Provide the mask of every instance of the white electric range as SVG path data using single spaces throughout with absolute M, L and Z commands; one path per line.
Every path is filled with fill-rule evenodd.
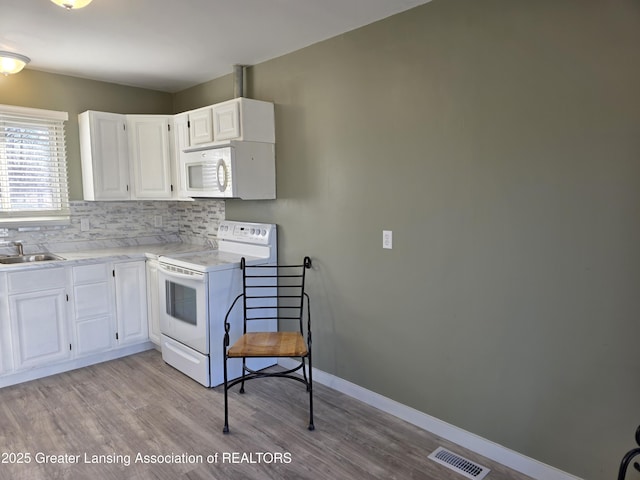
M 224 319 L 229 307 L 237 295 L 242 292 L 242 274 L 240 262 L 243 257 L 248 265 L 277 265 L 277 225 L 230 221 L 222 221 L 218 230 L 218 249 L 176 255 L 160 256 L 158 272 L 160 308 L 161 351 L 164 361 L 207 387 L 213 387 L 223 383 L 223 357 Z M 230 318 L 231 328 L 231 343 L 243 333 L 242 308 L 238 305 Z M 249 368 L 259 370 L 274 364 L 276 359 L 266 358 L 248 361 Z M 242 370 L 241 358 L 228 364 L 229 379 L 240 377 Z M 277 324 L 273 321 L 260 326 L 261 331 L 277 331 Z

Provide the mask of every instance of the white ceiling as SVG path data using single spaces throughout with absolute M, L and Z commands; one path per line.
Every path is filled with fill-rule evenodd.
M 178 91 L 233 72 L 233 64 L 254 65 L 425 3 L 429 0 L 95 0 L 87 7 L 74 11 L 67 11 L 48 0 L 0 0 L 0 49 L 30 56 L 31 62 L 26 68 L 170 92 Z

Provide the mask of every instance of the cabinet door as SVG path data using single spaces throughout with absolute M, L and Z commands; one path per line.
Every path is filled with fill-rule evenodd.
M 158 278 L 158 262 L 155 260 L 147 260 L 146 265 L 147 300 L 148 327 L 149 329 L 149 339 L 157 345 L 160 346 L 160 330 Z
M 14 363 L 16 369 L 26 368 L 67 359 L 71 356 L 68 338 L 66 315 L 66 296 L 64 287 L 48 290 L 17 294 L 9 296 L 9 303 L 14 351 Z
M 240 97 L 228 101 L 213 105 L 213 127 L 215 141 L 235 139 L 254 142 L 275 143 L 274 103 Z
M 169 117 L 157 115 L 127 115 L 127 121 L 129 132 L 130 160 L 133 168 L 134 184 L 133 197 L 140 199 L 170 199 L 172 195 L 171 188 L 171 161 Z
M 116 337 L 119 345 L 148 340 L 145 262 L 141 261 L 114 263 L 114 270 L 116 305 L 117 332 Z
M 88 111 L 79 115 L 79 126 L 84 197 L 85 200 L 126 200 L 130 198 L 129 185 L 130 178 L 129 165 L 128 139 L 126 129 L 126 115 L 102 112 Z
M 186 191 L 185 173 L 184 172 L 182 158 L 184 154 L 183 150 L 190 146 L 188 119 L 188 114 L 180 114 L 174 116 L 173 120 L 172 137 L 172 183 L 174 188 L 173 195 L 174 199 L 187 200 L 192 200 L 187 196 Z
M 83 356 L 109 350 L 112 348 L 113 328 L 111 315 L 106 315 L 78 320 L 76 320 L 75 327 L 76 343 L 75 341 L 75 356 Z
M 214 137 L 215 141 L 232 139 L 241 137 L 239 101 L 232 101 L 219 104 L 213 106 L 213 123 Z
M 6 275 L 5 273 L 0 272 L 0 375 L 10 372 L 12 369 L 12 357 L 10 320 L 8 302 Z
M 111 349 L 115 339 L 114 328 L 115 307 L 112 295 L 108 264 L 85 265 L 73 267 L 73 299 L 72 303 L 73 313 L 74 346 L 73 351 L 77 357 Z
M 205 108 L 193 111 L 188 114 L 190 127 L 189 128 L 190 144 L 191 146 L 213 142 L 214 138 L 212 124 L 212 112 L 210 107 Z

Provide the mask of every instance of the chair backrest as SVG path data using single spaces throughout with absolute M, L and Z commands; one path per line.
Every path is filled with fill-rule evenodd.
M 254 322 L 252 331 L 261 330 L 254 325 L 259 322 L 286 321 L 296 321 L 297 327 L 303 334 L 304 299 L 309 297 L 305 291 L 305 270 L 311 267 L 311 261 L 309 257 L 305 257 L 302 264 L 294 265 L 248 265 L 243 257 L 241 264 L 241 268 L 243 272 L 244 334 L 247 332 L 247 326 L 249 322 Z

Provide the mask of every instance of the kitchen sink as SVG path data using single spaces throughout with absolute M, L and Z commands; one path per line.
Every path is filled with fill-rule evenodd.
M 54 254 L 48 253 L 35 253 L 37 254 L 16 255 L 12 256 L 0 257 L 0 264 L 9 264 L 28 263 L 48 261 L 57 260 L 64 260 L 64 258 Z

